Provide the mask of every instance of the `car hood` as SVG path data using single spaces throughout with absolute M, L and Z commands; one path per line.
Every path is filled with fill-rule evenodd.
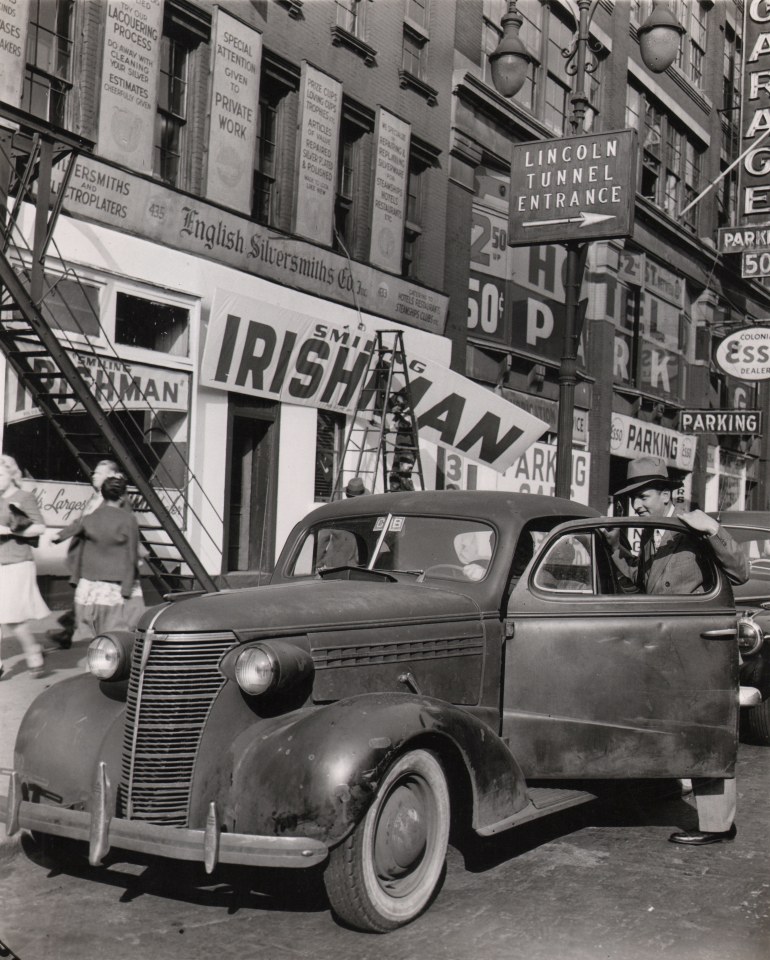
M 340 580 L 306 580 L 209 594 L 177 601 L 161 609 L 153 623 L 154 632 L 194 633 L 230 630 L 253 639 L 257 636 L 289 636 L 313 631 L 338 629 L 342 627 L 373 627 L 404 622 L 418 623 L 422 620 L 433 623 L 450 620 L 479 619 L 479 607 L 470 597 L 429 585 L 386 581 L 381 583 Z

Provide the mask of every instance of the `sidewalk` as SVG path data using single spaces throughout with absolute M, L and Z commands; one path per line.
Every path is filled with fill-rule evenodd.
M 46 630 L 60 628 L 56 618 L 63 611 L 54 611 L 51 616 L 35 622 L 34 629 L 38 640 L 43 644 L 45 656 L 45 674 L 40 678 L 34 678 L 27 667 L 19 642 L 13 636 L 2 638 L 2 651 L 4 673 L 0 683 L 0 793 L 6 794 L 8 787 L 8 774 L 13 767 L 13 752 L 17 732 L 27 708 L 43 690 L 62 679 L 84 672 L 89 641 L 85 640 L 74 643 L 70 649 L 63 650 L 46 639 Z M 20 842 L 19 836 L 6 838 L 4 824 L 0 824 L 0 864 L 14 855 Z

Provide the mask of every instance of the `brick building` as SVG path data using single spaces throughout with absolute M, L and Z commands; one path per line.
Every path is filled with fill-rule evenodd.
M 344 395 L 353 362 L 378 328 L 402 330 L 408 352 L 463 374 L 548 422 L 550 430 L 504 476 L 454 450 L 423 444 L 426 485 L 551 491 L 564 308 L 563 246 L 508 247 L 507 234 L 512 144 L 565 135 L 571 84 L 561 53 L 576 32 L 574 2 L 520 0 L 523 40 L 534 56 L 528 80 L 515 100 L 504 100 L 491 85 L 488 55 L 499 42 L 503 0 L 229 0 L 217 4 L 184 0 L 7 0 L 1 5 L 0 98 L 7 105 L 0 139 L 7 168 L 14 124 L 26 115 L 83 139 L 70 177 L 55 163 L 51 183 L 64 202 L 47 255 L 45 311 L 63 343 L 106 395 L 119 394 L 131 416 L 166 469 L 166 496 L 197 482 L 190 498 L 198 519 L 183 518 L 190 540 L 212 573 L 269 567 L 290 526 L 316 502 L 329 497 L 348 419 L 333 403 L 320 402 L 320 354 L 306 355 L 293 381 L 285 373 L 292 345 L 312 331 L 336 378 L 325 397 Z M 770 316 L 770 294 L 760 282 L 741 279 L 738 258 L 716 255 L 716 228 L 735 221 L 735 180 L 728 177 L 682 218 L 678 213 L 737 156 L 741 8 L 730 0 L 673 4 L 686 29 L 679 62 L 658 76 L 641 65 L 637 32 L 650 3 L 599 1 L 591 30 L 598 68 L 589 78 L 589 131 L 638 130 L 639 146 L 634 236 L 590 244 L 581 299 L 585 312 L 574 423 L 573 496 L 603 509 L 636 452 L 658 452 L 683 479 L 683 495 L 707 506 L 767 506 L 767 441 L 757 436 L 684 435 L 678 426 L 681 408 L 767 408 L 765 388 L 725 376 L 712 361 L 713 342 L 738 326 Z M 87 494 L 87 486 L 0 357 L 2 444 L 30 473 L 53 526 L 64 523 Z M 34 233 L 34 209 L 25 204 L 17 223 L 21 238 Z M 15 239 L 10 254 L 20 266 L 30 261 L 23 239 Z M 75 427 L 79 412 L 62 401 Z
M 690 0 L 669 5 L 685 29 L 677 61 L 662 74 L 652 74 L 642 63 L 637 32 L 652 8 L 645 0 L 612 3 L 600 0 L 591 25 L 591 46 L 596 65 L 585 84 L 590 103 L 585 125 L 589 133 L 635 128 L 639 143 L 634 230 L 631 238 L 591 243 L 581 296 L 585 306 L 573 440 L 573 494 L 603 510 L 624 476 L 627 459 L 643 452 L 658 453 L 684 482 L 682 496 L 710 508 L 768 507 L 767 442 L 762 436 L 689 435 L 679 431 L 681 409 L 768 409 L 767 386 L 726 376 L 712 359 L 715 345 L 725 335 L 770 316 L 768 289 L 761 282 L 741 279 L 740 256 L 716 254 L 717 228 L 737 223 L 735 169 L 682 217 L 681 212 L 739 156 L 743 3 Z M 503 257 L 512 143 L 568 136 L 572 82 L 561 50 L 569 48 L 577 31 L 576 3 L 520 0 L 521 38 L 534 59 L 518 96 L 506 101 L 492 86 L 488 55 L 500 43 L 504 0 L 481 0 L 458 5 L 450 174 L 451 189 L 449 234 L 460 261 L 469 260 L 467 373 L 549 420 L 554 442 L 564 315 L 564 249 L 556 246 L 513 248 Z M 501 480 L 452 455 L 447 470 L 454 481 L 537 490 L 552 490 L 548 449 L 533 449 L 527 462 Z M 457 270 L 446 285 L 453 302 L 461 300 L 465 278 Z

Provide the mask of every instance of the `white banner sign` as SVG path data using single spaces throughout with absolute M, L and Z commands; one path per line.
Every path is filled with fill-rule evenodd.
M 105 411 L 109 412 L 115 408 L 186 413 L 190 405 L 189 387 L 190 375 L 186 372 L 148 366 L 90 354 L 73 353 L 71 357 Z M 14 423 L 42 415 L 30 394 L 21 386 L 10 368 L 7 375 L 6 423 Z M 41 388 L 53 394 L 69 394 L 71 390 L 66 382 L 56 374 L 53 364 L 41 357 L 32 361 L 37 372 L 51 371 L 50 379 L 41 381 Z M 61 413 L 81 412 L 82 408 L 74 399 L 67 397 L 58 402 Z
M 612 417 L 610 448 L 611 454 L 632 459 L 642 456 L 653 456 L 663 459 L 668 466 L 687 471 L 693 470 L 696 448 L 696 438 L 656 424 L 635 419 L 615 412 Z
M 280 306 L 217 290 L 214 295 L 201 372 L 201 384 L 215 388 L 285 402 L 334 410 L 350 414 L 354 410 L 373 339 L 345 327 L 320 322 Z M 547 424 L 487 389 L 436 363 L 410 355 L 407 359 L 413 404 L 422 439 L 459 452 L 499 470 L 505 470 L 546 430 Z M 394 375 L 393 390 L 401 389 L 404 381 Z
M 294 213 L 294 233 L 326 245 L 332 242 L 336 185 L 338 139 L 342 100 L 342 84 L 303 60 L 300 93 L 300 106 L 298 174 Z
M 0 101 L 20 108 L 26 62 L 28 21 L 29 17 L 29 0 L 4 0 L 0 4 Z
M 262 42 L 260 33 L 217 7 L 214 37 L 211 103 L 206 188 L 205 193 L 208 199 L 247 213 L 251 212 L 251 193 L 259 107 L 259 85 Z
M 372 264 L 397 274 L 401 273 L 402 264 L 403 238 L 408 180 L 411 131 L 410 125 L 378 106 L 377 124 L 376 159 L 374 177 L 371 234 L 369 259 Z
M 495 472 L 483 466 L 474 467 L 463 457 L 455 453 L 446 453 L 442 467 L 444 484 L 447 488 L 493 490 L 515 493 L 526 493 L 554 497 L 555 491 L 556 456 L 556 445 L 537 442 L 531 445 L 522 456 L 503 473 Z M 591 455 L 587 450 L 572 450 L 572 475 L 570 499 L 583 504 L 589 504 L 589 487 Z
M 152 166 L 163 12 L 163 0 L 144 0 L 140 3 L 123 0 L 110 0 L 106 6 L 102 74 L 101 79 L 97 153 L 139 171 L 150 171 Z

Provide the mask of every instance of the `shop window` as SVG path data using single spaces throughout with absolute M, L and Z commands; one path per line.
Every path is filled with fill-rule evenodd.
M 437 90 L 426 82 L 427 72 L 429 35 L 429 13 L 428 0 L 406 0 L 402 40 L 402 59 L 399 77 L 401 87 L 410 88 L 426 98 L 430 105 L 437 103 Z
M 711 0 L 673 0 L 672 12 L 685 31 L 681 39 L 677 64 L 691 82 L 698 88 L 703 87 L 703 66 L 707 41 L 707 8 L 712 5 Z
M 626 98 L 626 123 L 638 131 L 642 146 L 642 158 L 638 187 L 642 195 L 677 220 L 680 213 L 702 189 L 702 146 L 681 124 L 674 116 L 667 113 L 655 99 L 637 88 L 628 86 Z M 698 206 L 685 213 L 684 224 L 692 233 L 697 231 Z
M 726 22 L 724 35 L 723 54 L 723 104 L 719 113 L 721 125 L 721 157 L 720 164 L 722 173 L 738 157 L 740 141 L 740 116 L 742 61 L 742 39 L 730 25 Z M 720 180 L 717 197 L 717 226 L 722 227 L 734 224 L 737 213 L 737 194 L 738 168 L 734 168 Z
M 412 154 L 410 161 L 407 189 L 406 218 L 402 259 L 402 275 L 411 278 L 416 278 L 419 268 L 419 250 L 422 233 L 422 214 L 425 166 L 415 159 Z
M 31 0 L 27 47 L 27 62 L 21 106 L 23 110 L 61 127 L 67 126 L 69 94 L 72 88 L 73 14 L 75 0 Z M 14 15 L 19 15 L 19 8 Z
M 42 301 L 41 308 L 44 317 L 53 329 L 95 338 L 101 335 L 98 288 L 76 280 L 46 274 L 46 292 Z
M 357 249 L 357 228 L 365 219 L 364 212 L 368 198 L 365 186 L 365 170 L 371 159 L 371 139 L 373 128 L 373 116 L 349 100 L 343 104 L 343 110 L 338 147 L 337 184 L 335 200 L 333 249 L 353 257 L 361 253 Z
M 323 410 L 319 410 L 317 416 L 317 429 L 315 463 L 314 497 L 316 501 L 331 501 L 335 480 L 338 469 L 344 441 L 345 419 L 343 414 Z
M 163 30 L 160 52 L 161 56 L 154 143 L 154 174 L 172 186 L 189 187 L 185 160 L 192 147 L 189 141 L 188 130 L 193 104 L 190 87 L 192 57 L 201 42 L 210 40 L 210 27 L 207 17 L 189 4 L 169 0 L 165 3 Z
M 693 348 L 690 317 L 683 309 L 633 285 L 620 284 L 620 317 L 615 337 L 614 381 L 617 385 L 631 388 L 656 399 L 680 402 L 686 394 L 686 382 L 689 358 Z
M 275 225 L 277 201 L 276 190 L 276 179 L 278 164 L 280 108 L 283 92 L 275 85 L 263 82 L 260 92 L 256 157 L 256 161 L 253 184 L 252 215 L 260 223 L 267 225 Z
M 160 352 L 177 357 L 189 357 L 189 311 L 183 307 L 155 301 L 125 293 L 118 293 L 116 299 L 115 330 L 115 342 L 122 345 L 141 348 Z

